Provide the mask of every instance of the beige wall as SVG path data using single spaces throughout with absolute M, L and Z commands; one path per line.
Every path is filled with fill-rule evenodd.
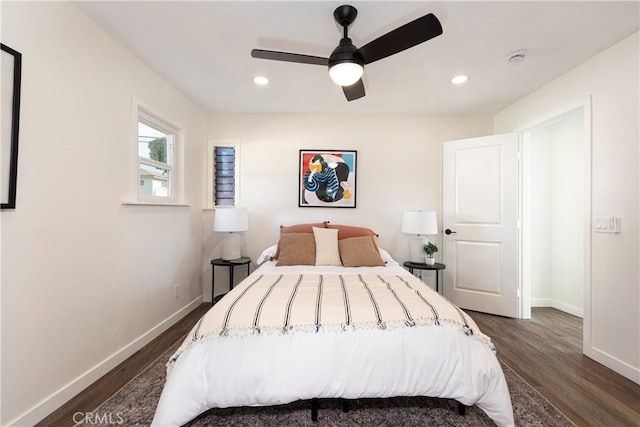
M 23 53 L 22 97 L 17 198 L 17 209 L 1 212 L 2 370 L 2 412 L 0 424 L 33 425 L 162 331 L 201 295 L 199 274 L 202 229 L 200 150 L 204 142 L 204 114 L 184 97 L 87 18 L 70 2 L 2 2 L 2 42 Z M 190 207 L 122 206 L 126 196 L 131 162 L 131 96 L 139 97 L 150 107 L 185 127 L 186 201 L 194 204 Z M 181 283 L 182 296 L 174 300 L 173 284 Z
M 587 277 L 591 277 L 591 287 L 585 305 L 585 353 L 635 381 L 640 383 L 640 262 L 639 209 L 640 205 L 639 154 L 639 35 L 636 33 L 497 114 L 494 123 L 496 133 L 522 129 L 544 117 L 590 98 L 592 117 L 592 177 L 591 210 L 592 216 L 617 216 L 622 218 L 622 232 L 618 234 L 591 233 L 591 265 L 587 267 Z
M 369 227 L 378 232 L 380 244 L 400 260 L 408 258 L 408 237 L 401 233 L 401 217 L 404 210 L 420 209 L 441 211 L 441 175 L 442 141 L 492 134 L 492 121 L 490 117 L 355 114 L 345 115 L 248 114 L 226 115 L 210 115 L 207 125 L 207 137 L 211 139 L 236 139 L 241 141 L 241 204 L 249 209 L 250 229 L 245 235 L 246 254 L 255 259 L 265 247 L 278 242 L 279 226 L 301 222 L 324 221 Z M 297 183 L 299 149 L 340 149 L 357 150 L 357 209 L 318 208 L 298 208 Z M 206 299 L 210 298 L 210 258 L 219 255 L 218 237 L 211 233 L 205 237 L 202 274 Z M 216 277 L 216 294 L 224 291 L 227 282 L 221 270 L 220 283 Z M 205 229 L 210 229 L 214 213 L 210 210 L 205 216 Z

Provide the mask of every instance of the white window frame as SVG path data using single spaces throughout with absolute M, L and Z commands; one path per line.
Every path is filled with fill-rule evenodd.
M 229 205 L 219 206 L 215 205 L 215 199 L 214 195 L 215 189 L 215 147 L 229 147 L 234 148 L 235 157 L 234 172 L 235 193 L 234 196 L 234 207 L 240 207 L 240 201 L 240 140 L 226 139 L 222 140 L 214 139 L 209 139 L 207 146 L 207 187 L 207 197 L 206 206 L 211 209 L 222 208 L 229 208 Z
M 130 185 L 129 194 L 129 200 L 124 202 L 125 204 L 178 205 L 183 205 L 183 150 L 184 128 L 175 122 L 133 97 L 132 105 L 131 156 L 131 171 L 129 181 Z M 138 145 L 138 125 L 139 121 L 173 136 L 171 144 L 167 143 L 167 164 L 139 156 Z M 141 163 L 160 168 L 169 170 L 168 197 L 140 195 L 140 183 L 141 179 L 140 168 Z M 168 151 L 171 145 L 173 150 Z

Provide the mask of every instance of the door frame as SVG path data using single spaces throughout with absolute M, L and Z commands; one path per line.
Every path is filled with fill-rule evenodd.
M 584 197 L 583 206 L 584 223 L 583 227 L 583 276 L 584 280 L 583 297 L 583 354 L 591 345 L 591 263 L 592 245 L 591 241 L 592 217 L 592 109 L 591 96 L 587 96 L 580 101 L 563 107 L 533 121 L 517 129 L 523 136 L 522 163 L 523 167 L 529 160 L 527 155 L 526 142 L 530 137 L 531 132 L 547 125 L 564 115 L 575 110 L 582 109 L 583 113 L 584 149 L 583 167 L 584 172 L 583 193 Z M 520 271 L 522 288 L 521 309 L 522 318 L 531 318 L 531 286 L 530 277 L 526 276 L 529 266 L 527 259 L 528 253 L 524 245 L 528 231 L 528 225 L 523 221 L 521 229 L 520 249 L 521 267 Z M 521 217 L 527 202 L 523 179 L 521 174 L 520 189 L 522 195 L 520 209 Z

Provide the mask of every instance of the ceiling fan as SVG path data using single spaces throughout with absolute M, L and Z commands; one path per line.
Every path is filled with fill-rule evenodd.
M 364 85 L 361 78 L 365 65 L 395 54 L 424 42 L 442 34 L 442 27 L 438 19 L 430 13 L 393 30 L 372 41 L 358 49 L 353 45 L 351 40 L 348 36 L 348 27 L 355 19 L 357 15 L 357 9 L 349 4 L 337 7 L 333 14 L 336 21 L 343 29 L 343 38 L 328 58 L 293 53 L 256 49 L 251 50 L 251 56 L 255 58 L 328 66 L 331 79 L 337 84 L 341 86 L 348 101 L 356 100 L 365 96 Z

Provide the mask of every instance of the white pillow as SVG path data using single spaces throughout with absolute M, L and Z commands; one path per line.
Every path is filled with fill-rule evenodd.
M 326 265 L 341 266 L 342 264 L 339 253 L 338 238 L 338 229 L 330 229 L 313 227 L 313 231 L 316 245 L 316 265 Z
M 258 258 L 256 262 L 257 265 L 260 265 L 265 262 L 270 260 L 275 254 L 277 249 L 277 244 L 269 247 L 262 252 Z
M 399 265 L 397 261 L 385 250 L 382 248 L 378 246 L 378 250 L 383 261 L 388 265 Z

